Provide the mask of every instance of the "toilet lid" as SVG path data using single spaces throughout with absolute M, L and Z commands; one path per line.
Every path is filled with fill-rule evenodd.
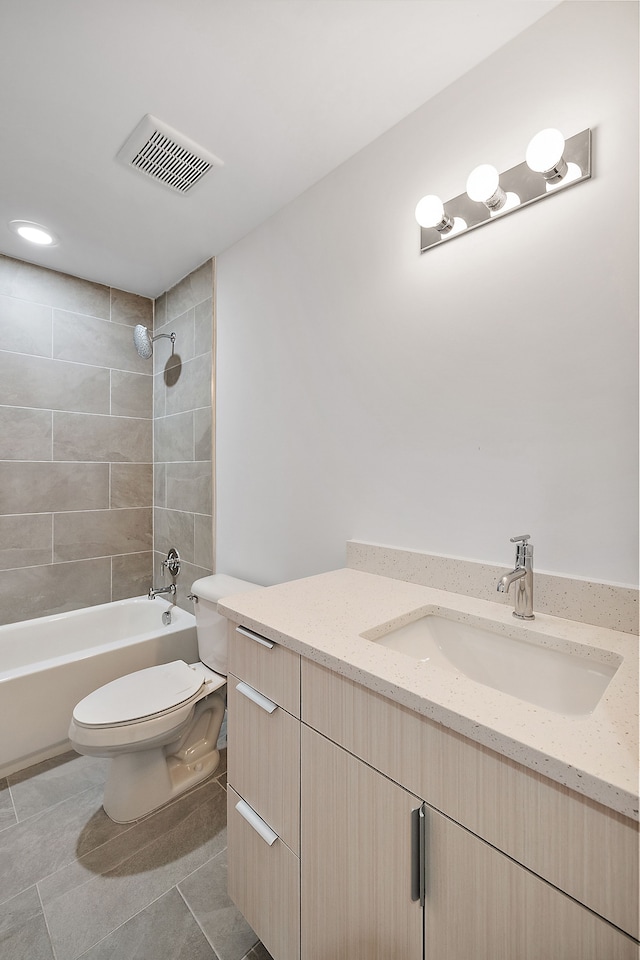
M 196 694 L 203 684 L 203 676 L 189 667 L 183 660 L 141 670 L 114 680 L 91 693 L 77 704 L 73 712 L 73 718 L 77 723 L 89 726 L 98 725 L 111 725 L 140 720 L 176 707 Z

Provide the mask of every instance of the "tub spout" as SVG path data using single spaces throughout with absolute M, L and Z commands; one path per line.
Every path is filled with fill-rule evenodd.
M 158 595 L 169 594 L 173 597 L 176 593 L 176 586 L 173 582 L 169 585 L 164 587 L 158 588 L 150 587 L 148 594 L 149 599 L 154 599 Z

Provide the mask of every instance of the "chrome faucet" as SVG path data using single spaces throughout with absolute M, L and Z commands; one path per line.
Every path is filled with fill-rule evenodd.
M 516 589 L 513 616 L 520 619 L 534 620 L 533 607 L 533 545 L 528 543 L 530 534 L 510 538 L 510 542 L 516 543 L 516 555 L 515 568 L 500 578 L 497 584 L 497 592 L 508 593 L 511 585 L 517 583 Z
M 181 567 L 181 561 L 178 552 L 174 547 L 170 548 L 166 559 L 162 561 L 161 566 L 163 574 L 168 570 L 173 578 L 179 575 Z M 153 599 L 159 595 L 170 594 L 173 598 L 176 593 L 176 585 L 173 581 L 170 585 L 159 588 L 150 587 L 148 594 L 149 599 Z
M 174 582 L 166 586 L 159 588 L 150 587 L 148 594 L 149 599 L 154 599 L 158 595 L 169 594 L 173 597 L 176 593 L 176 586 Z

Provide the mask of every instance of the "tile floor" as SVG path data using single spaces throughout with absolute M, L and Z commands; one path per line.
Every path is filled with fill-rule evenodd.
M 0 780 L 0 956 L 5 960 L 240 960 L 272 960 L 226 894 L 226 758 L 224 750 L 216 776 L 161 810 L 129 825 L 115 824 L 105 814 L 100 802 L 108 761 L 67 753 Z

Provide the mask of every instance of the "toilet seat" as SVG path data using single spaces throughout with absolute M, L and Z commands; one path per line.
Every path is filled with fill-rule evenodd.
M 145 749 L 159 743 L 167 743 L 179 736 L 185 724 L 190 720 L 195 703 L 224 685 L 226 680 L 201 664 L 187 665 L 183 660 L 144 669 L 114 680 L 88 695 L 77 704 L 73 712 L 69 733 L 72 744 L 81 752 L 96 756 L 110 755 L 120 749 L 133 750 Z
M 180 660 L 143 669 L 116 679 L 94 691 L 78 703 L 73 712 L 75 722 L 86 727 L 111 726 L 140 721 L 172 711 L 194 698 L 205 681 L 203 676 L 184 662 Z

